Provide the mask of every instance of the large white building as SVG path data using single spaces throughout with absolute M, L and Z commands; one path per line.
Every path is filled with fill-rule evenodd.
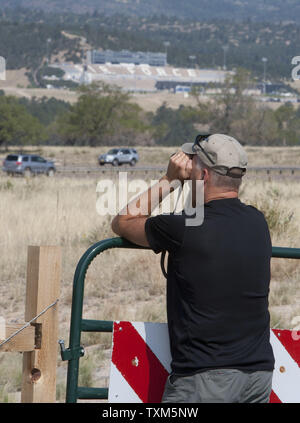
M 208 69 L 200 69 L 176 68 L 169 66 L 151 66 L 147 64 L 139 64 L 139 65 L 127 63 L 115 64 L 108 63 L 102 64 L 89 64 L 85 65 L 77 64 L 62 63 L 60 64 L 51 64 L 52 67 L 57 67 L 61 69 L 65 72 L 63 79 L 73 81 L 77 83 L 90 83 L 94 81 L 103 81 L 110 84 L 115 84 L 128 91 L 155 91 L 158 89 L 173 88 L 177 85 L 207 84 L 212 83 L 223 83 L 228 72 L 222 70 Z
M 126 50 L 117 51 L 107 50 L 91 50 L 87 52 L 87 64 L 100 64 L 111 63 L 115 64 L 126 63 L 128 64 L 133 63 L 136 65 L 141 64 L 147 64 L 151 66 L 167 66 L 167 54 L 159 52 L 133 52 Z

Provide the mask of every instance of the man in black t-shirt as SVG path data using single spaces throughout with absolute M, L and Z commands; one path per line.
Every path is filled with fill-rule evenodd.
M 146 213 L 130 214 L 130 204 L 112 221 L 112 228 L 118 234 L 139 245 L 150 246 L 155 253 L 168 251 L 167 302 L 167 312 L 172 360 L 172 372 L 166 383 L 163 402 L 268 402 L 271 389 L 274 358 L 270 340 L 270 320 L 268 308 L 268 299 L 270 279 L 270 263 L 272 248 L 268 227 L 263 214 L 254 207 L 243 204 L 238 198 L 238 191 L 247 166 L 247 156 L 241 145 L 233 138 L 223 134 L 197 136 L 195 143 L 187 143 L 182 146 L 182 150 L 171 157 L 166 174 L 159 182 L 157 187 L 152 187 L 133 201 Z M 200 225 L 188 225 L 186 212 L 157 215 L 151 218 L 151 212 L 169 192 L 164 183 L 176 181 L 183 183 L 186 179 L 193 181 L 193 204 L 197 203 L 195 181 L 202 181 L 204 188 L 204 219 Z M 159 196 L 156 202 L 151 197 L 151 191 L 158 188 Z

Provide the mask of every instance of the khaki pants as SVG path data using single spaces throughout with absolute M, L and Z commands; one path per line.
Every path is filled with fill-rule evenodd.
M 273 371 L 267 371 L 245 372 L 235 369 L 215 369 L 202 372 L 189 376 L 181 376 L 173 375 L 169 376 L 166 382 L 165 389 L 162 402 L 167 403 L 268 403 L 272 386 L 272 379 Z

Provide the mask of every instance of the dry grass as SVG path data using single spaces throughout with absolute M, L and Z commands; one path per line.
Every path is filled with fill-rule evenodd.
M 249 182 L 242 188 L 241 195 L 241 199 L 245 202 L 253 205 L 263 211 L 268 222 L 270 230 L 273 246 L 279 246 L 299 248 L 300 222 L 300 187 L 298 181 L 282 182 L 264 182 L 252 184 Z M 287 259 L 273 258 L 271 265 L 272 280 L 270 290 L 270 306 L 272 327 L 276 327 L 292 329 L 291 322 L 294 316 L 300 315 L 300 270 L 299 261 L 294 259 Z
M 1 249 L 0 266 L 0 315 L 4 315 L 8 321 L 23 322 L 27 245 L 60 245 L 63 253 L 63 267 L 60 309 L 59 337 L 68 340 L 73 276 L 78 261 L 88 246 L 97 241 L 114 235 L 110 228 L 110 218 L 98 216 L 96 209 L 96 193 L 97 177 L 73 178 L 56 178 L 39 177 L 28 179 L 19 177 L 9 178 L 2 176 L 0 180 Z M 159 257 L 152 252 L 144 250 L 110 250 L 99 256 L 91 265 L 87 273 L 85 285 L 84 314 L 86 318 L 109 320 L 166 321 L 165 300 L 165 280 L 160 272 Z M 300 185 L 295 181 L 254 181 L 249 177 L 242 186 L 241 199 L 248 203 L 256 205 L 265 212 L 270 225 L 273 245 L 299 247 L 300 223 Z M 300 300 L 299 296 L 300 278 L 299 263 L 295 260 L 272 259 L 272 281 L 270 295 L 270 307 L 273 326 L 291 328 L 291 319 L 300 313 Z M 81 360 L 82 383 L 93 386 L 107 386 L 109 371 L 109 349 L 111 334 L 83 334 L 83 342 L 87 348 L 87 357 Z M 0 358 L 0 401 L 18 401 L 20 396 L 13 393 L 20 390 L 21 354 L 1 353 Z M 57 378 L 58 382 L 57 397 L 60 402 L 64 400 L 66 365 L 58 356 Z M 142 160 L 155 160 L 159 157 L 168 157 L 173 149 L 145 148 L 141 150 Z M 300 153 L 300 151 L 286 151 L 285 160 L 290 160 Z M 86 148 L 84 153 L 79 154 L 93 158 L 95 150 Z M 260 161 L 264 151 L 252 151 Z M 56 153 L 61 147 L 43 151 Z M 72 158 L 80 150 L 72 149 Z M 277 159 L 277 151 L 272 158 Z
M 25 68 L 20 68 L 22 69 L 14 70 L 6 70 L 6 80 L 4 81 L 0 80 L 0 89 L 4 89 L 4 90 L 8 87 L 22 87 L 26 88 L 29 84 L 30 83 L 28 77 L 26 76 L 26 72 L 29 71 Z

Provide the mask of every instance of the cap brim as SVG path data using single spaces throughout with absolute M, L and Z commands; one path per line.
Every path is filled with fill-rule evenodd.
M 194 152 L 193 149 L 193 143 L 186 143 L 182 145 L 181 148 L 182 151 L 187 154 L 196 154 L 195 150 Z

